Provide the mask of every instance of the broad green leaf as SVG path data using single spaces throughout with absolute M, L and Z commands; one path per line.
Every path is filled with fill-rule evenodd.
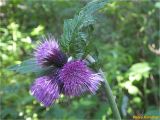
M 132 81 L 137 80 L 141 80 L 143 76 L 144 77 L 147 78 L 149 75 L 149 71 L 151 70 L 151 66 L 146 62 L 140 62 L 142 63 L 137 63 L 131 66 L 131 68 L 129 70 L 128 75 L 130 80 Z
M 25 74 L 26 73 L 37 73 L 39 75 L 43 74 L 52 69 L 53 67 L 52 68 L 50 67 L 43 68 L 38 65 L 35 60 L 35 59 L 32 58 L 24 61 L 20 64 L 14 65 L 7 68 L 10 70 L 15 71 L 19 73 Z

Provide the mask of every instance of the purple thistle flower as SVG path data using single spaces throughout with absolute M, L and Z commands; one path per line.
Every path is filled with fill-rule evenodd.
M 95 93 L 97 90 L 100 84 L 100 81 L 102 81 L 102 79 L 100 75 L 94 73 L 87 67 L 83 61 L 77 60 L 78 61 L 73 61 L 66 63 L 62 69 L 60 70 L 59 75 L 59 79 L 63 82 L 63 86 L 62 91 L 65 95 L 72 96 L 78 96 L 87 91 L 92 92 L 90 93 Z
M 36 49 L 35 53 L 34 54 L 34 55 L 36 59 L 38 64 L 42 66 L 48 66 L 53 65 L 57 67 L 61 67 L 62 66 L 67 62 L 67 58 L 65 54 L 61 51 L 58 44 L 54 38 L 55 37 L 50 37 L 47 39 L 43 41 L 45 42 L 40 43 Z
M 37 61 L 38 64 L 44 67 L 46 66 L 50 66 L 54 65 L 55 69 L 51 72 L 52 74 L 47 75 L 37 78 L 33 84 L 30 89 L 31 93 L 36 99 L 42 103 L 47 107 L 51 105 L 59 96 L 59 94 L 63 93 L 64 95 L 71 96 L 78 96 L 85 92 L 89 92 L 94 94 L 98 89 L 99 85 L 102 80 L 101 76 L 95 73 L 87 67 L 87 66 L 84 61 L 80 60 L 67 62 L 67 56 L 63 53 L 61 51 L 58 44 L 53 37 L 51 38 L 50 36 L 50 38 L 37 46 L 35 53 L 35 57 Z
M 37 100 L 45 105 L 46 107 L 51 105 L 56 99 L 58 99 L 60 91 L 58 90 L 60 90 L 59 87 L 57 77 L 52 75 L 53 76 L 49 75 L 51 76 L 44 76 L 37 78 L 33 84 L 30 89 L 31 94 L 36 97 Z

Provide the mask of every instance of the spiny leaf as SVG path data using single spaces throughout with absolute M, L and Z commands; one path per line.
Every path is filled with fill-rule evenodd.
M 80 11 L 78 15 L 77 15 L 72 19 L 65 20 L 64 23 L 63 33 L 61 37 L 60 43 L 62 48 L 65 52 L 67 52 L 72 55 L 73 55 L 73 57 L 77 55 L 75 54 L 83 54 L 85 46 L 88 44 L 84 42 L 87 42 L 88 32 L 83 30 L 88 28 L 89 27 L 95 23 L 95 17 L 93 15 L 97 10 L 101 8 L 106 4 L 107 0 L 96 0 L 98 1 L 93 1 L 89 3 Z

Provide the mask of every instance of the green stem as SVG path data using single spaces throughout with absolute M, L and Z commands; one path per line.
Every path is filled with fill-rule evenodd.
M 112 93 L 112 91 L 106 78 L 102 70 L 100 68 L 99 71 L 104 79 L 105 86 L 108 99 L 110 106 L 112 110 L 112 112 L 116 120 L 121 120 L 121 118 L 117 105 L 115 101 L 115 99 Z M 91 63 L 95 62 L 94 58 L 92 56 L 88 55 L 87 58 Z
M 112 91 L 107 80 L 106 79 L 104 74 L 102 70 L 100 69 L 99 71 L 102 75 L 104 79 L 105 86 L 107 95 L 108 97 L 109 103 L 111 107 L 113 114 L 115 118 L 115 119 L 120 120 L 121 120 L 120 114 L 116 103 L 115 100 L 114 95 L 113 97 Z

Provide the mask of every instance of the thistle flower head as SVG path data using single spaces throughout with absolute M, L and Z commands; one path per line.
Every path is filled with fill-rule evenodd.
M 53 65 L 59 67 L 63 66 L 67 61 L 67 58 L 65 54 L 61 51 L 57 42 L 53 37 L 51 37 L 45 40 L 37 46 L 36 50 L 34 54 L 34 55 L 36 59 L 38 64 L 42 66 L 46 66 Z
M 72 61 L 67 62 L 67 58 L 65 54 L 61 51 L 58 44 L 53 37 L 50 37 L 50 38 L 44 41 L 40 44 L 37 47 L 35 53 L 35 57 L 39 65 L 44 67 L 47 66 L 55 66 L 55 70 L 51 71 L 49 75 L 42 76 L 36 79 L 32 86 L 30 90 L 32 95 L 39 101 L 45 105 L 46 107 L 51 105 L 59 96 L 59 94 L 63 93 L 64 95 L 71 96 L 78 96 L 85 92 L 89 92 L 94 94 L 98 89 L 99 85 L 102 80 L 101 76 L 95 73 L 90 69 L 87 66 L 84 61 L 80 60 Z
M 58 81 L 56 76 L 43 76 L 38 78 L 37 78 L 33 84 L 30 89 L 31 94 L 40 102 L 44 104 L 46 107 L 51 105 L 59 96 L 59 90 L 60 90 L 58 85 Z
M 83 61 L 79 60 L 75 61 L 73 61 L 66 63 L 62 69 L 60 70 L 59 75 L 59 79 L 63 82 L 63 86 L 62 91 L 65 95 L 72 96 L 78 96 L 87 91 L 93 93 L 95 93 L 98 88 L 98 87 L 100 84 L 100 82 L 102 79 L 99 75 L 94 73 L 87 67 Z

